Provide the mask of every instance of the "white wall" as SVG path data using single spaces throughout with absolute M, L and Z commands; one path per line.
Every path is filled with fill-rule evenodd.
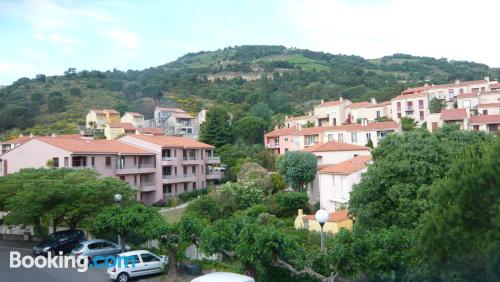
M 350 198 L 350 194 L 352 191 L 354 185 L 360 182 L 362 174 L 367 171 L 367 167 L 361 170 L 348 175 L 331 174 L 321 173 L 319 175 L 320 206 L 321 208 L 325 209 L 329 212 L 333 212 L 339 209 L 342 204 L 347 204 Z

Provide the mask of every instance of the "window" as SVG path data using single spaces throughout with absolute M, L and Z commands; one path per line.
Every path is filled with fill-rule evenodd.
M 401 102 L 397 102 L 397 111 L 401 111 Z
M 54 158 L 52 159 L 53 165 L 54 169 L 55 168 L 59 167 L 59 158 Z
M 196 190 L 196 182 L 193 182 L 193 190 Z
M 337 125 L 336 118 L 333 118 L 333 124 L 334 126 Z
M 470 109 L 471 107 L 471 100 L 464 100 L 463 103 L 463 107 L 467 109 Z
M 288 142 L 288 137 L 285 137 L 284 140 L 286 142 Z
M 401 113 L 397 113 L 397 117 L 400 118 L 402 117 Z
M 275 138 L 274 139 L 274 143 L 275 145 L 279 145 L 279 137 Z
M 95 249 L 99 249 L 100 245 L 100 242 L 96 242 L 98 243 L 93 243 L 88 245 L 88 249 L 92 249 L 91 250 Z
M 367 140 L 371 139 L 371 133 L 366 133 L 366 136 Z
M 105 166 L 109 168 L 110 166 L 111 168 L 111 157 L 105 157 Z
M 351 143 L 357 143 L 357 132 L 352 132 L 351 135 Z
M 307 135 L 309 136 L 305 136 L 305 145 L 310 145 L 316 143 L 317 141 L 318 136 L 316 135 Z
M 424 109 L 424 101 L 422 100 L 420 100 L 418 101 L 419 107 L 420 110 Z
M 192 173 L 195 174 L 196 174 L 196 166 L 192 166 Z
M 485 90 L 486 92 L 485 87 L 481 87 L 481 92 L 485 92 Z
M 185 192 L 188 191 L 188 183 L 184 183 L 183 191 Z
M 488 115 L 488 110 L 487 109 L 483 109 L 482 113 L 483 111 L 483 115 Z
M 454 89 L 449 89 L 448 92 L 448 98 L 450 99 L 454 97 Z
M 424 120 L 424 111 L 420 111 L 419 113 L 420 117 L 419 115 L 421 121 Z
M 334 140 L 333 139 L 333 134 L 329 133 L 327 136 L 327 140 L 330 141 Z
M 68 167 L 69 165 L 69 158 L 68 157 L 64 157 L 64 167 Z
M 183 170 L 184 175 L 187 175 L 187 166 L 185 166 L 184 165 Z
M 153 255 L 148 253 L 143 253 L 145 254 L 141 254 L 141 256 L 143 263 L 151 262 L 160 261 L 160 259 Z
M 91 166 L 94 167 L 95 167 L 95 157 L 91 157 Z
M 343 135 L 344 134 L 340 133 L 338 135 L 338 142 L 343 142 Z
M 134 265 L 140 263 L 139 257 L 136 255 L 132 255 L 134 256 L 129 256 L 125 257 L 124 261 L 127 265 L 128 266 Z
M 166 193 L 170 194 L 172 192 L 172 188 L 171 184 L 165 184 L 167 185 L 163 185 L 163 191 L 164 195 Z
M 413 109 L 413 105 L 412 101 L 408 101 L 407 104 L 407 110 L 412 111 Z
M 479 92 L 479 88 L 472 88 L 472 93 L 476 94 L 477 93 Z
M 462 87 L 460 90 L 459 88 L 459 94 L 464 94 L 464 91 Z
M 381 116 L 381 112 L 380 111 L 376 111 L 376 118 L 380 118 Z

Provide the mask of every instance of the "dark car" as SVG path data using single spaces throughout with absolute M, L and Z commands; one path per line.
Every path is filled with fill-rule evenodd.
M 60 250 L 64 253 L 68 253 L 78 244 L 82 241 L 85 241 L 86 239 L 83 231 L 79 229 L 69 229 L 71 230 L 66 230 L 55 232 L 51 234 L 46 237 L 39 243 L 35 246 L 33 250 L 35 255 L 46 255 L 50 252 L 54 255 L 58 255 Z

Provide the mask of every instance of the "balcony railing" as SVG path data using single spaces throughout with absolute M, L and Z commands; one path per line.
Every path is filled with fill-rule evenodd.
M 184 161 L 188 161 L 197 160 L 196 157 L 192 156 L 184 156 L 183 159 Z
M 414 109 L 413 106 L 409 106 L 407 107 L 406 108 L 406 112 L 410 112 L 415 110 Z
M 72 166 L 71 168 L 76 170 L 87 169 L 95 169 L 95 167 L 93 166 Z
M 174 161 L 178 158 L 174 157 L 162 157 L 162 160 L 165 161 Z
M 272 144 L 267 144 L 267 147 L 270 148 L 278 148 L 280 146 L 279 143 L 270 143 Z
M 220 157 L 216 156 L 209 156 L 208 155 L 207 160 L 212 161 L 220 161 Z

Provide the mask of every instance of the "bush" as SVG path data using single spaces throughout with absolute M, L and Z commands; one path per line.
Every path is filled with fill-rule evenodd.
M 222 204 L 230 211 L 234 211 L 247 208 L 262 201 L 264 195 L 263 190 L 258 187 L 252 186 L 245 186 L 239 183 L 228 182 L 218 187 L 216 191 L 218 197 Z
M 187 192 L 182 193 L 178 195 L 179 198 L 182 203 L 186 202 L 196 198 L 201 195 L 204 195 L 208 193 L 208 189 L 206 188 L 203 189 L 195 190 Z
M 304 209 L 308 207 L 308 197 L 307 193 L 303 192 L 279 192 L 272 197 L 271 202 L 271 207 L 272 213 L 279 217 L 290 217 L 296 214 L 298 209 Z
M 72 96 L 81 97 L 82 92 L 80 88 L 76 87 L 72 87 L 71 89 L 70 87 L 70 93 Z

